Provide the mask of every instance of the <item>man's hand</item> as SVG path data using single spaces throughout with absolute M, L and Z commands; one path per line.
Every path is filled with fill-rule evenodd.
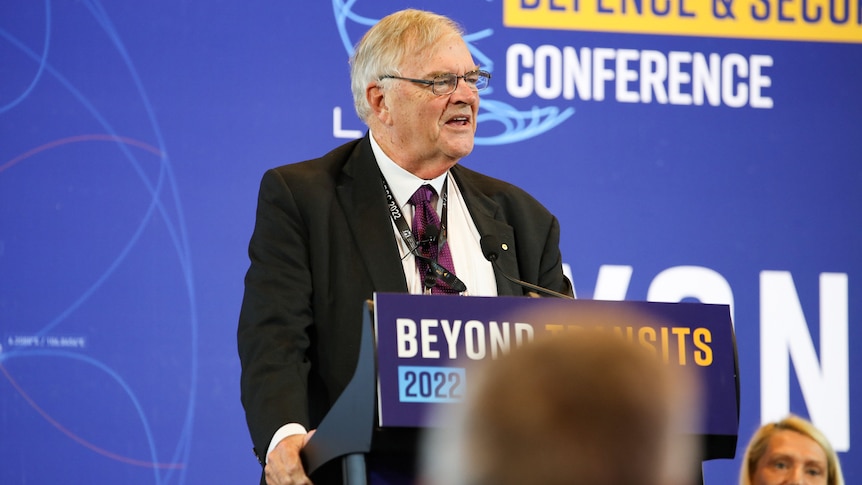
M 300 459 L 300 452 L 314 433 L 314 430 L 306 434 L 291 435 L 281 440 L 267 457 L 267 463 L 265 467 L 265 477 L 267 485 L 312 485 L 311 481 L 306 475 Z

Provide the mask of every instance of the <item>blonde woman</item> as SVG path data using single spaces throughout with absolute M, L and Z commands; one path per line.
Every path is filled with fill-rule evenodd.
M 798 416 L 791 415 L 780 421 L 766 424 L 760 427 L 751 439 L 745 453 L 740 474 L 740 485 L 845 485 L 838 457 L 825 435 L 810 422 Z

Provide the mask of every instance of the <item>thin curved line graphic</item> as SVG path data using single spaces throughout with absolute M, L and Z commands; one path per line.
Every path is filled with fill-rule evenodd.
M 191 253 L 179 191 L 169 158 L 164 155 L 161 168 L 167 172 L 168 182 L 175 207 L 180 241 L 176 241 L 172 224 L 167 224 L 169 233 L 174 241 L 185 280 L 191 315 L 191 330 L 190 386 L 183 431 L 175 449 L 175 461 L 186 461 L 191 451 L 193 425 L 197 391 L 198 367 L 198 320 L 193 273 L 191 259 Z M 164 142 L 159 125 L 146 92 L 134 64 L 104 8 L 97 0 L 85 1 L 85 4 L 108 35 L 125 63 L 132 77 L 152 126 L 159 147 L 164 147 Z M 158 207 L 166 222 L 170 220 L 165 212 L 162 204 L 158 202 Z M 185 482 L 186 470 L 181 468 L 179 482 Z M 160 171 L 159 188 L 162 179 Z M 172 478 L 168 475 L 167 482 Z
M 488 28 L 476 32 L 464 35 L 464 41 L 468 45 L 470 50 L 479 62 L 479 65 L 484 69 L 492 73 L 494 69 L 494 64 L 493 60 L 472 43 L 493 35 L 493 29 Z
M 339 1 L 341 0 L 333 0 L 333 8 L 335 15 L 335 19 L 342 42 L 348 54 L 352 55 L 354 46 L 350 41 L 349 37 L 346 31 L 346 21 L 349 19 L 361 25 L 372 26 L 380 19 L 376 19 L 360 16 L 351 11 L 353 6 L 357 0 Z
M 147 190 L 152 196 L 151 205 L 147 212 L 147 217 L 141 221 L 139 231 L 147 225 L 155 207 L 163 218 L 169 235 L 182 265 L 191 265 L 186 260 L 187 246 L 183 248 L 174 228 L 174 223 L 161 200 L 160 196 L 168 161 L 166 156 L 162 157 L 159 171 L 155 186 L 151 182 L 138 161 L 125 145 L 120 142 L 119 147 L 128 160 Z M 108 122 L 84 96 L 64 77 L 48 63 L 45 69 L 58 80 L 106 130 L 112 136 L 118 136 Z M 36 54 L 14 37 L 9 40 L 32 58 L 37 59 Z M 62 321 L 63 317 L 54 320 L 40 332 L 45 333 Z M 189 269 L 184 266 L 184 275 L 188 281 Z M 193 297 L 191 293 L 190 298 L 190 304 L 195 312 Z M 178 206 L 177 210 L 182 211 Z M 196 320 L 192 325 L 196 325 Z M 119 264 L 118 260 L 115 264 Z
M 542 108 L 534 107 L 529 111 L 520 111 L 505 103 L 488 99 L 481 102 L 487 110 L 477 116 L 477 122 L 497 122 L 503 125 L 504 130 L 501 134 L 481 138 L 477 137 L 475 143 L 479 145 L 492 145 L 510 143 L 525 140 L 552 129 L 574 114 L 574 108 L 570 107 L 562 111 L 553 106 Z
M 94 452 L 114 460 L 135 466 L 148 468 L 171 469 L 184 468 L 184 463 L 165 463 L 149 462 L 123 456 L 104 449 L 82 438 L 71 431 L 58 422 L 36 403 L 29 395 L 11 375 L 0 361 L 0 371 L 14 388 L 30 406 L 50 424 L 74 441 L 89 449 Z
M 151 194 L 160 214 L 164 219 L 168 233 L 178 253 L 189 288 L 189 296 L 191 305 L 195 308 L 193 289 L 191 278 L 191 264 L 189 260 L 189 248 L 186 237 L 181 205 L 178 199 L 178 194 L 175 182 L 171 184 L 173 199 L 177 209 L 180 233 L 178 236 L 174 222 L 168 213 L 159 196 L 166 171 L 173 182 L 173 174 L 170 169 L 169 159 L 167 155 L 163 156 L 159 178 L 154 186 L 141 168 L 135 157 L 128 151 L 124 145 L 119 146 L 128 159 L 144 185 Z M 112 136 L 118 136 L 108 122 L 84 96 L 64 77 L 49 64 L 46 64 L 46 71 L 52 74 L 85 108 Z M 17 39 L 0 30 L 10 42 L 38 62 L 38 55 Z M 152 117 L 152 110 L 148 103 L 147 98 L 142 94 L 151 122 L 155 123 Z M 121 45 L 117 45 L 119 52 L 124 55 Z M 136 86 L 140 92 L 142 88 L 137 80 Z M 156 136 L 160 141 L 158 146 L 163 146 L 160 136 Z M 124 60 L 129 64 L 127 56 L 123 55 Z M 138 78 L 132 68 L 133 77 Z M 119 42 L 112 34 L 111 39 Z M 154 125 L 154 129 L 158 132 L 158 127 Z M 104 23 L 103 27 L 108 28 Z
M 82 305 L 114 272 L 124 260 L 137 242 L 149 223 L 158 204 L 158 197 L 153 197 L 139 225 L 130 239 L 123 248 L 118 256 L 93 284 L 68 307 L 44 327 L 35 335 L 43 335 L 58 325 Z M 107 134 L 92 134 L 75 136 L 53 141 L 29 151 L 19 156 L 0 167 L 0 172 L 36 153 L 77 141 L 90 141 L 97 140 L 117 142 L 123 150 L 126 144 L 139 147 L 156 154 L 163 160 L 158 149 L 143 142 L 126 137 Z M 161 163 L 159 180 L 157 187 L 161 187 L 161 181 L 164 177 L 164 163 Z
M 120 253 L 109 266 L 97 279 L 94 283 L 69 306 L 40 331 L 36 335 L 44 335 L 63 321 L 89 299 L 92 294 L 109 278 L 125 259 L 142 235 L 156 208 L 156 198 L 154 198 L 149 205 L 142 219 L 135 232 L 123 248 Z M 131 145 L 141 147 L 159 155 L 159 150 L 145 143 L 130 138 L 104 134 L 96 134 L 94 135 L 82 135 L 54 141 L 31 150 L 7 163 L 4 167 L 11 166 L 12 162 L 17 163 L 31 155 L 42 151 L 69 143 L 73 141 L 102 140 L 120 142 L 131 141 Z M 165 167 L 163 162 L 159 168 Z M 163 178 L 160 173 L 159 181 Z M 161 174 L 165 170 L 160 170 Z
M 154 112 L 135 68 L 121 40 L 104 9 L 98 1 L 84 1 L 83 3 L 107 34 L 129 71 L 142 101 L 162 155 L 158 179 L 154 185 L 125 144 L 118 145 L 138 175 L 142 183 L 152 196 L 151 204 L 139 228 L 139 233 L 133 238 L 113 266 L 117 266 L 128 252 L 155 212 L 159 212 L 165 223 L 165 227 L 176 251 L 185 282 L 190 311 L 190 388 L 182 434 L 176 444 L 175 454 L 177 462 L 187 461 L 190 450 L 197 390 L 198 372 L 198 315 L 188 237 L 177 185 Z M 82 106 L 113 136 L 118 136 L 110 124 L 71 82 L 47 62 L 44 69 L 57 79 Z M 176 216 L 176 222 L 171 216 L 161 196 L 165 179 L 170 188 Z M 12 44 L 38 62 L 40 57 L 27 46 L 6 32 L 0 31 Z M 39 333 L 44 333 L 62 322 L 73 308 L 69 308 Z M 184 482 L 187 469 L 181 468 L 179 481 Z M 156 482 L 161 483 L 163 478 L 156 473 Z M 166 481 L 171 481 L 172 468 Z
M 28 87 L 15 99 L 4 106 L 0 106 L 0 114 L 5 112 L 14 107 L 27 98 L 38 83 L 45 69 L 46 60 L 48 56 L 50 42 L 51 20 L 51 15 L 50 0 L 45 0 L 45 32 L 43 49 L 38 68 Z M 6 36 L 4 31 L 0 28 L 0 36 Z
M 38 153 L 52 149 L 59 146 L 74 143 L 93 141 L 106 141 L 119 142 L 128 145 L 137 147 L 150 152 L 159 157 L 163 156 L 162 152 L 157 148 L 142 141 L 127 137 L 107 134 L 82 134 L 58 139 L 41 145 L 21 154 L 1 165 L 0 166 L 0 173 L 10 168 L 20 162 Z

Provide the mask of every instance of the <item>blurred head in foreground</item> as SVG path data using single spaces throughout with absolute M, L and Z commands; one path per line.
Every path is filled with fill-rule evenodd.
M 636 314 L 577 315 L 577 324 L 587 328 L 541 337 L 495 361 L 488 362 L 471 382 L 463 407 L 453 409 L 446 427 L 427 437 L 423 481 L 429 484 L 501 485 L 533 483 L 547 485 L 688 485 L 700 468 L 700 442 L 679 430 L 691 430 L 698 410 L 698 386 L 692 376 L 662 362 L 654 351 L 628 341 L 607 327 L 641 326 L 644 319 Z M 564 324 L 575 317 L 563 314 L 557 321 Z
M 748 445 L 743 460 L 740 476 L 740 485 L 780 485 L 787 484 L 810 485 L 844 485 L 844 480 L 837 454 L 823 433 L 810 422 L 800 417 L 792 415 L 780 421 L 765 424 L 756 431 Z

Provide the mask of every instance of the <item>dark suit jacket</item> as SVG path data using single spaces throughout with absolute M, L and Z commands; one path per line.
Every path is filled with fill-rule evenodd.
M 242 366 L 241 386 L 242 400 L 253 442 L 261 460 L 275 431 L 287 422 L 297 422 L 314 429 L 351 378 L 355 365 L 363 304 L 376 292 L 407 292 L 407 287 L 382 186 L 380 174 L 367 136 L 341 146 L 319 159 L 283 166 L 267 171 L 261 183 L 255 227 L 249 246 L 250 266 L 245 281 L 245 290 L 238 330 L 238 348 Z M 451 170 L 480 235 L 494 234 L 511 249 L 501 253 L 498 263 L 509 275 L 560 292 L 571 294 L 571 285 L 562 273 L 558 221 L 535 199 L 517 187 L 456 165 Z M 496 274 L 499 295 L 523 295 L 526 291 Z

